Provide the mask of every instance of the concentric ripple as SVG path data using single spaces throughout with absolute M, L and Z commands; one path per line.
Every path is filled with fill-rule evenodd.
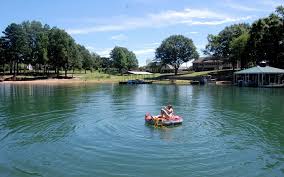
M 284 98 L 284 90 L 206 86 L 149 85 L 125 86 L 113 84 L 53 85 L 25 85 L 1 84 L 0 92 L 0 176 L 101 176 L 127 176 L 131 177 L 142 176 L 248 176 L 284 176 Z M 175 112 L 184 118 L 183 125 L 175 127 L 167 127 L 155 128 L 144 123 L 144 113 L 159 114 L 160 107 L 169 103 L 173 105 Z

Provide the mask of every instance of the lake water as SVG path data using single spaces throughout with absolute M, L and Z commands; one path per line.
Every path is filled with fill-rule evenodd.
M 215 176 L 233 177 L 242 176 L 284 176 L 284 89 L 239 88 L 222 86 L 152 85 L 123 86 L 114 84 L 46 85 L 27 85 L 0 84 L 0 177 L 27 177 L 34 176 L 55 177 L 86 176 L 109 177 L 113 176 L 144 177 L 151 177 L 158 176 L 165 177 L 192 176 L 196 177 Z M 183 125 L 170 128 L 155 128 L 144 124 L 144 116 L 146 112 L 158 115 L 161 106 L 171 103 L 176 113 L 184 118 Z

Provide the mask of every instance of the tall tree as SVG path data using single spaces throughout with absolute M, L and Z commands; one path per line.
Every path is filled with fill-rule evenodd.
M 108 68 L 112 68 L 113 66 L 113 64 L 110 58 L 106 57 L 100 57 L 100 64 L 101 68 L 108 69 Z
M 24 61 L 24 59 L 28 54 L 28 49 L 29 51 L 28 45 L 28 41 L 27 36 L 22 26 L 14 23 L 12 23 L 5 29 L 3 38 L 4 48 L 6 53 L 9 57 L 10 61 L 10 67 L 13 68 L 14 72 L 13 72 L 15 77 L 18 70 L 18 65 L 19 63 Z
M 272 14 L 268 17 L 261 19 L 260 19 L 253 23 L 252 27 L 250 31 L 250 37 L 248 42 L 250 57 L 251 55 L 251 60 L 255 61 L 255 63 L 257 63 L 263 60 L 268 61 L 270 61 L 269 62 L 271 66 L 280 67 L 284 67 L 284 25 L 283 20 L 281 17 L 281 13 L 277 14 Z
M 6 64 L 5 55 L 4 42 L 3 38 L 0 38 L 0 64 L 2 68 L 3 74 L 5 74 L 5 62 Z
M 82 57 L 82 67 L 85 71 L 85 74 L 88 69 L 91 70 L 93 69 L 93 62 L 92 57 L 90 53 L 84 46 L 78 45 L 79 53 L 80 57 Z
M 74 41 L 64 30 L 61 30 L 57 28 L 52 28 L 49 33 L 49 35 L 48 56 L 50 65 L 51 65 L 56 69 L 57 75 L 58 77 L 59 75 L 59 70 L 62 68 L 64 68 L 65 72 L 65 76 L 67 76 L 67 69 L 68 71 L 70 65 L 70 61 L 72 54 L 71 52 Z
M 232 56 L 232 50 L 230 47 L 230 43 L 236 38 L 249 31 L 250 27 L 248 24 L 243 23 L 241 24 L 235 24 L 227 27 L 223 30 L 217 35 L 208 35 L 208 44 L 206 45 L 205 54 L 213 55 L 213 56 L 228 60 L 228 61 L 232 63 L 234 69 L 234 67 L 236 63 L 236 59 Z
M 243 67 L 247 66 L 248 60 L 247 50 L 249 35 L 247 32 L 234 39 L 230 42 L 231 54 L 231 61 L 234 63 L 236 63 L 239 59 L 241 63 L 241 68 L 245 68 Z
M 135 54 L 132 52 L 127 50 L 126 53 L 127 51 L 127 69 L 129 70 L 133 69 L 138 68 L 138 61 Z
M 127 68 L 128 63 L 127 58 L 127 53 L 125 53 L 125 51 L 123 47 L 117 47 L 117 46 L 111 51 L 110 56 L 113 62 L 115 67 L 118 68 L 119 72 L 122 73 L 123 69 L 126 70 Z
M 164 40 L 160 46 L 156 49 L 156 59 L 164 64 L 171 64 L 175 69 L 175 76 L 177 73 L 178 69 L 182 63 L 186 62 L 199 56 L 195 46 L 192 40 L 188 38 L 181 35 L 172 35 Z
M 47 65 L 48 61 L 48 50 L 47 52 L 48 44 L 48 31 L 49 29 L 46 24 L 44 27 L 41 23 L 41 22 L 36 21 L 28 22 L 30 21 L 26 21 L 21 24 L 26 32 L 28 37 L 29 53 L 24 62 L 26 64 L 31 64 L 34 66 L 38 65 L 42 65 L 45 73 Z
M 91 55 L 93 63 L 93 66 L 92 67 L 97 70 L 97 69 L 101 68 L 102 63 L 101 62 L 100 56 L 98 54 L 94 53 L 91 54 Z

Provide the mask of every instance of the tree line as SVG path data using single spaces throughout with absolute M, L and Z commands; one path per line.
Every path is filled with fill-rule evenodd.
M 102 68 L 104 69 L 111 68 L 121 71 L 124 69 L 126 70 L 133 69 L 138 67 L 138 62 L 134 53 L 123 47 L 115 47 L 111 52 L 111 57 L 100 57 L 97 53 L 92 53 L 82 45 L 76 43 L 74 39 L 65 31 L 56 27 L 51 28 L 48 24 L 43 25 L 41 22 L 35 21 L 25 21 L 20 24 L 13 23 L 7 26 L 3 32 L 3 36 L 0 37 L 0 63 L 3 74 L 7 70 L 15 76 L 19 73 L 20 65 L 31 65 L 36 70 L 41 71 L 45 74 L 49 74 L 52 70 L 59 76 L 60 70 L 64 70 L 67 77 L 67 70 L 84 69 L 85 71 Z
M 215 35 L 211 34 L 207 36 L 208 42 L 204 51 L 205 54 L 209 55 L 214 56 L 232 64 L 234 69 L 237 63 L 240 63 L 241 68 L 246 68 L 252 66 L 254 66 L 260 62 L 263 61 L 269 62 L 269 65 L 280 68 L 284 68 L 284 7 L 282 6 L 277 7 L 275 12 L 271 14 L 267 17 L 256 20 L 252 25 L 246 24 L 247 23 L 236 24 L 226 27 L 219 34 Z

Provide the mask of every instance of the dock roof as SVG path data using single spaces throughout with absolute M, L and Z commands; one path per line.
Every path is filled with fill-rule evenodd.
M 145 75 L 152 74 L 154 73 L 140 71 L 128 71 L 129 74 L 141 75 Z
M 284 74 L 284 70 L 282 69 L 272 67 L 268 66 L 263 67 L 259 66 L 257 66 L 247 69 L 235 72 L 234 74 Z

